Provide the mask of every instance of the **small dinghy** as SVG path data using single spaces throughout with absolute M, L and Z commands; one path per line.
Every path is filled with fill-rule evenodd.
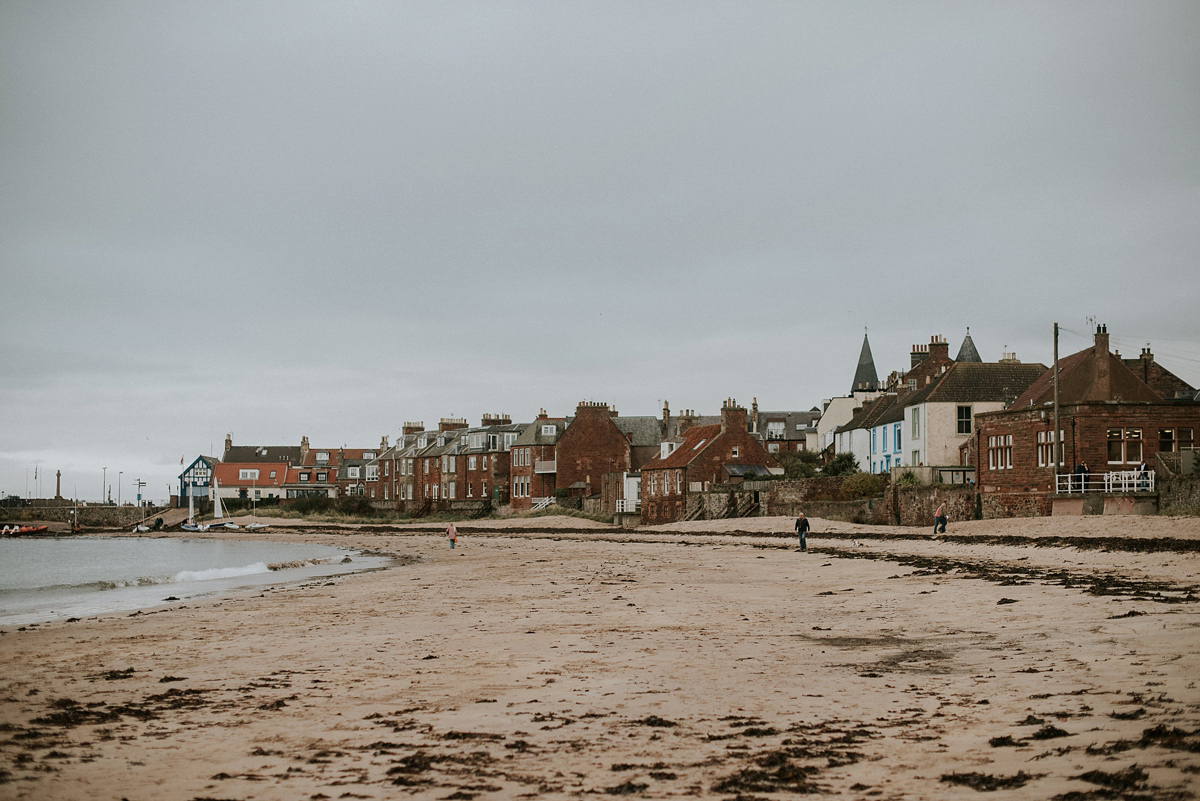
M 48 533 L 48 526 L 33 526 L 11 525 L 5 525 L 0 530 L 0 535 L 5 536 L 25 536 L 43 534 Z

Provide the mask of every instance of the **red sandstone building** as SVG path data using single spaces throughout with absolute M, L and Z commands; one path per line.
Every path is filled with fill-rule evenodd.
M 748 473 L 779 471 L 779 466 L 753 433 L 749 431 L 746 409 L 729 400 L 723 405 L 720 424 L 698 426 L 684 430 L 680 439 L 663 441 L 659 455 L 641 467 L 642 522 L 645 526 L 672 522 L 682 519 L 688 511 L 688 495 L 703 492 L 715 484 L 723 484 L 739 480 Z
M 1035 516 L 1084 510 L 1084 497 L 1072 496 L 1070 479 L 1060 477 L 1071 473 L 1075 466 L 1085 462 L 1091 473 L 1086 489 L 1100 493 L 1113 484 L 1104 477 L 1135 471 L 1144 462 L 1153 472 L 1157 455 L 1194 448 L 1200 424 L 1200 401 L 1165 398 L 1139 375 L 1151 376 L 1157 385 L 1182 396 L 1194 396 L 1194 390 L 1159 365 L 1135 363 L 1140 368 L 1137 374 L 1118 356 L 1110 353 L 1107 327 L 1098 327 L 1093 346 L 1059 361 L 1059 430 L 1063 445 L 1060 465 L 1054 465 L 1053 400 L 1053 369 L 1048 370 L 1006 410 L 976 415 L 975 445 L 977 485 L 981 494 L 985 516 Z M 1130 507 L 1146 498 L 1104 499 L 1103 504 L 1115 512 L 1120 501 Z
M 543 507 L 553 502 L 557 487 L 557 446 L 559 438 L 567 428 L 568 418 L 550 418 L 543 408 L 535 420 L 524 429 L 514 443 L 510 455 L 511 504 L 513 511 L 526 511 L 538 506 Z

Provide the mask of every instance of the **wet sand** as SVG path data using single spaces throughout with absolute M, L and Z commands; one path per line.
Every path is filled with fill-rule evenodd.
M 787 519 L 715 521 L 631 532 L 543 517 L 532 534 L 511 523 L 463 525 L 456 551 L 434 532 L 294 527 L 263 532 L 256 538 L 353 545 L 418 559 L 386 570 L 101 618 L 5 630 L 0 637 L 0 798 L 122 799 L 562 798 L 584 796 L 779 798 L 818 792 L 853 798 L 971 798 L 990 789 L 1020 799 L 1187 798 L 1200 784 L 1200 520 L 1181 518 L 1095 518 L 963 522 L 935 540 L 928 531 L 815 522 L 808 554 L 797 551 Z

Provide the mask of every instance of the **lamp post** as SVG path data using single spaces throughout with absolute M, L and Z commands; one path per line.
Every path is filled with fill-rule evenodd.
M 102 483 L 101 504 L 107 504 L 107 491 L 106 474 L 107 468 L 106 466 L 102 468 Z
M 121 504 L 122 482 L 121 478 L 123 474 L 123 471 L 119 471 L 118 476 L 118 506 L 122 505 Z

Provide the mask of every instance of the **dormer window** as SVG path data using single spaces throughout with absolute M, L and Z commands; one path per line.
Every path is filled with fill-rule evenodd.
M 676 443 L 667 441 L 665 441 L 660 444 L 660 458 L 665 459 L 676 449 Z
M 543 425 L 541 428 L 541 432 L 542 436 L 554 436 L 556 432 L 556 425 Z
M 372 459 L 376 458 L 376 451 L 364 451 L 363 456 L 364 459 Z
M 325 451 L 319 451 L 316 456 L 316 462 L 329 462 L 329 452 Z
M 732 448 L 731 457 L 734 458 L 739 458 L 739 446 L 733 446 Z

